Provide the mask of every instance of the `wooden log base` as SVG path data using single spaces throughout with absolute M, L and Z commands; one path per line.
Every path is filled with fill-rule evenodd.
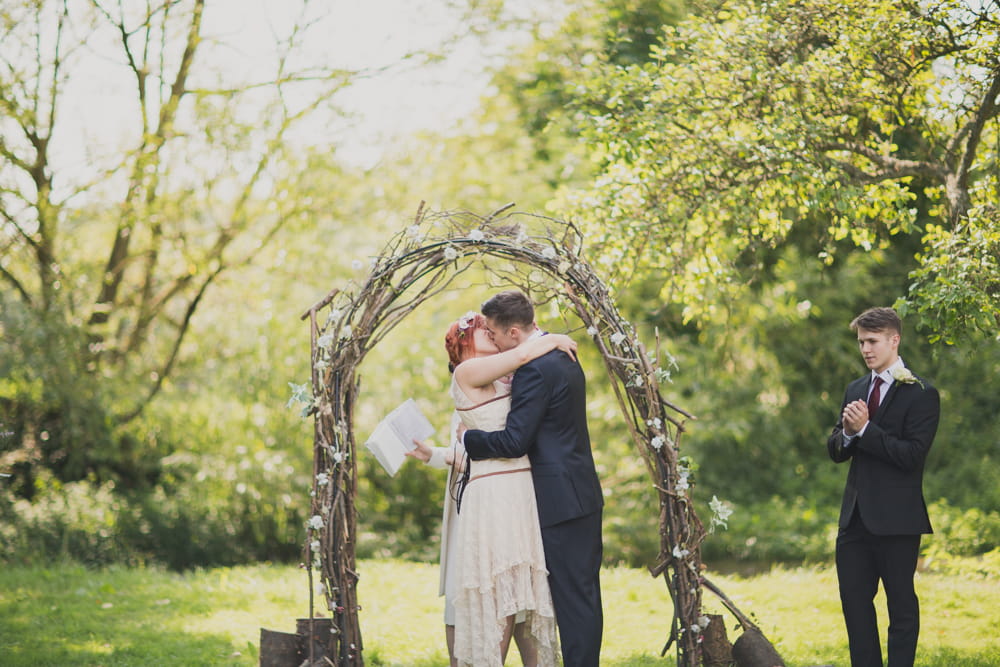
M 733 647 L 728 638 L 724 621 L 722 615 L 708 615 L 710 621 L 703 633 L 702 647 L 703 663 L 704 667 L 732 667 L 734 660 L 732 651 Z
M 259 663 L 260 667 L 298 667 L 302 660 L 300 650 L 302 637 L 297 634 L 273 631 L 261 627 L 260 634 L 260 658 Z
M 735 642 L 733 646 L 733 656 L 735 660 L 736 667 L 786 667 L 784 661 L 759 629 L 755 628 L 747 628 Z
M 289 633 L 274 631 L 261 628 L 259 667 L 325 667 L 336 664 L 327 656 L 331 631 L 334 625 L 331 618 L 314 618 L 312 619 L 297 619 L 297 633 Z M 312 659 L 310 662 L 310 641 L 312 645 Z

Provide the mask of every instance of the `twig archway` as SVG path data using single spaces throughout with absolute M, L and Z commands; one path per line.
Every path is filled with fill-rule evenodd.
M 665 371 L 640 342 L 633 327 L 618 314 L 608 290 L 584 256 L 584 237 L 573 224 L 531 214 L 513 212 L 511 204 L 485 217 L 466 212 L 432 213 L 420 205 L 412 225 L 393 236 L 373 263 L 365 281 L 351 290 L 335 289 L 301 316 L 311 323 L 312 394 L 300 397 L 314 418 L 314 458 L 312 508 L 306 543 L 312 619 L 314 589 L 321 589 L 333 621 L 327 656 L 338 667 L 364 665 L 356 589 L 358 578 L 355 559 L 357 464 L 353 414 L 359 392 L 358 367 L 367 353 L 420 304 L 447 288 L 454 278 L 475 264 L 505 279 L 516 275 L 535 301 L 555 299 L 575 313 L 600 351 L 634 444 L 647 464 L 659 500 L 660 552 L 652 576 L 663 576 L 674 606 L 664 653 L 674 644 L 679 665 L 694 667 L 702 663 L 700 648 L 704 619 L 701 615 L 702 579 L 700 547 L 706 533 L 688 495 L 688 472 L 679 458 L 680 437 L 691 414 L 662 397 L 659 385 Z

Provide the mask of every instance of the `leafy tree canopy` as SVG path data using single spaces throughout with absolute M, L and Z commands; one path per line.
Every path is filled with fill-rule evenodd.
M 1000 321 L 1000 213 L 995 205 L 1000 188 L 996 147 L 1000 141 L 1000 5 L 949 0 L 931 3 L 822 0 L 759 2 L 694 3 L 692 15 L 675 27 L 666 26 L 653 63 L 615 66 L 598 63 L 580 85 L 577 109 L 600 174 L 588 189 L 564 188 L 555 207 L 585 226 L 602 253 L 606 268 L 619 285 L 646 273 L 662 277 L 661 299 L 682 308 L 685 320 L 700 321 L 713 316 L 763 270 L 761 251 L 784 244 L 797 229 L 821 242 L 818 256 L 830 264 L 845 250 L 885 248 L 893 235 L 923 229 L 924 239 L 909 293 L 897 302 L 902 311 L 916 313 L 935 338 L 952 341 L 977 329 L 992 332 Z

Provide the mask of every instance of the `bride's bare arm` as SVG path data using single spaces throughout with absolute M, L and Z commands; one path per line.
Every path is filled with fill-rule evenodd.
M 512 349 L 493 355 L 468 359 L 457 366 L 454 374 L 460 386 L 483 387 L 512 372 L 521 366 L 555 349 L 559 349 L 567 353 L 571 358 L 576 359 L 577 342 L 565 334 L 548 334 L 530 340 Z

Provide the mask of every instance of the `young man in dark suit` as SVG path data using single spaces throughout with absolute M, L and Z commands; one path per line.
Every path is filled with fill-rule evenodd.
M 602 558 L 602 518 L 603 496 L 593 459 L 586 418 L 585 376 L 578 362 L 557 350 L 521 366 L 514 375 L 511 390 L 511 408 L 503 432 L 464 431 L 464 446 L 472 460 L 529 456 L 551 589 L 565 667 L 598 667 L 603 625 L 599 572 Z M 535 327 L 533 303 L 520 291 L 512 290 L 499 293 L 483 304 L 482 312 L 493 340 L 503 351 L 544 333 Z
M 857 316 L 849 325 L 857 334 L 861 354 L 870 372 L 847 385 L 841 415 L 827 442 L 830 458 L 837 463 L 851 461 L 843 496 L 836 547 L 836 562 L 842 606 L 848 636 L 852 667 L 883 667 L 874 600 L 880 579 L 885 590 L 889 618 L 888 641 L 888 667 L 913 667 L 919 630 L 919 605 L 913 581 L 919 553 L 921 536 L 932 531 L 922 491 L 923 468 L 938 426 L 940 409 L 939 392 L 924 378 L 917 377 L 905 367 L 897 351 L 901 336 L 901 320 L 892 308 L 872 308 Z

